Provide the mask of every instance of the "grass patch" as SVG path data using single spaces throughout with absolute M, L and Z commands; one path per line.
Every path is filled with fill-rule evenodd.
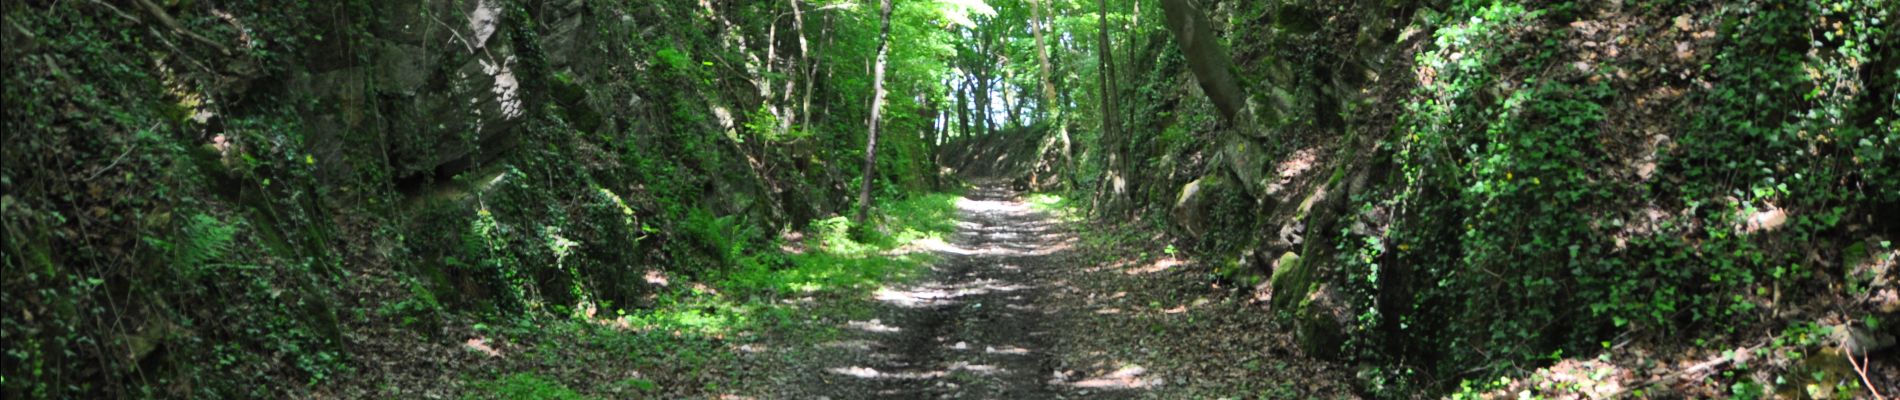
M 491 380 L 475 381 L 470 386 L 475 390 L 462 398 L 466 399 L 539 399 L 562 400 L 583 400 L 589 398 L 558 382 L 529 373 L 514 373 Z
M 688 216 L 685 229 L 721 265 L 694 276 L 675 277 L 647 308 L 565 320 L 518 321 L 513 324 L 477 325 L 476 330 L 501 338 L 519 338 L 532 343 L 520 357 L 534 364 L 624 368 L 640 371 L 647 377 L 593 386 L 579 392 L 561 384 L 575 377 L 516 374 L 469 382 L 469 399 L 583 399 L 586 392 L 607 397 L 676 395 L 741 385 L 731 367 L 734 355 L 727 346 L 773 337 L 790 338 L 805 344 L 830 340 L 839 334 L 835 326 L 819 322 L 825 319 L 862 318 L 869 314 L 872 294 L 881 287 L 911 279 L 935 258 L 928 252 L 905 249 L 920 241 L 944 238 L 956 229 L 958 195 L 940 193 L 884 202 L 865 235 L 853 237 L 854 224 L 846 218 L 833 218 L 812 222 L 797 245 L 769 238 L 742 220 L 695 211 Z M 786 301 L 806 297 L 844 301 Z M 802 247 L 803 251 L 789 252 L 780 249 Z
M 947 193 L 933 193 L 896 201 L 885 201 L 872 221 L 876 224 L 861 237 L 853 237 L 854 223 L 843 216 L 814 221 L 803 235 L 804 252 L 790 253 L 778 250 L 789 245 L 775 239 L 769 241 L 725 218 L 700 218 L 698 232 L 718 232 L 701 238 L 715 240 L 729 266 L 702 276 L 707 285 L 681 285 L 679 289 L 659 297 L 655 308 L 627 316 L 634 327 L 708 335 L 725 335 L 769 325 L 792 323 L 811 318 L 808 312 L 787 307 L 776 300 L 790 297 L 811 296 L 865 298 L 882 286 L 910 279 L 935 257 L 926 252 L 897 252 L 904 247 L 927 239 L 942 239 L 956 229 L 956 204 L 960 196 Z
M 925 253 L 892 254 L 894 250 L 927 239 L 941 239 L 956 229 L 956 195 L 939 193 L 914 197 L 903 201 L 888 202 L 874 221 L 878 224 L 865 239 L 850 234 L 855 228 L 848 218 L 836 217 L 815 221 L 806 232 L 806 251 L 796 254 L 772 253 L 779 260 L 743 265 L 719 278 L 721 286 L 754 294 L 799 295 L 818 293 L 840 294 L 867 293 L 889 282 L 900 281 L 913 275 L 933 258 Z
M 1086 214 L 1080 209 L 1080 205 L 1072 199 L 1054 193 L 1032 193 L 1025 196 L 1024 200 L 1032 210 L 1043 212 L 1063 222 L 1081 222 Z

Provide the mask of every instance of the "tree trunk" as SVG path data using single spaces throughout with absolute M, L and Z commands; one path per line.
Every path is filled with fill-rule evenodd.
M 971 102 L 969 100 L 969 78 L 967 75 L 960 78 L 956 90 L 959 128 L 958 133 L 958 137 L 970 137 L 972 130 L 972 123 L 970 113 Z
M 884 89 L 885 68 L 888 56 L 888 44 L 890 28 L 890 16 L 892 12 L 892 0 L 880 0 L 880 29 L 873 71 L 873 97 L 868 125 L 866 151 L 856 221 L 861 227 L 866 222 L 871 204 L 871 189 L 873 185 L 876 161 L 876 145 L 880 121 L 881 110 L 885 96 Z
M 790 98 L 795 87 L 795 82 L 787 81 L 786 90 L 781 101 L 785 110 L 780 121 L 779 133 L 789 132 L 791 125 L 801 118 L 806 116 L 809 110 L 810 70 L 811 57 L 801 9 L 798 4 L 800 0 L 787 0 L 790 4 L 793 18 L 793 28 L 796 32 L 799 49 L 799 57 L 797 61 L 792 63 L 793 68 L 788 75 L 795 77 L 801 75 L 805 75 L 807 83 L 803 95 L 804 101 L 799 110 L 795 113 L 791 111 Z
M 1099 205 L 1099 209 L 1110 210 L 1118 209 L 1122 203 L 1124 183 L 1122 167 L 1123 145 L 1120 133 L 1120 123 L 1117 113 L 1119 108 L 1116 101 L 1114 58 L 1109 34 L 1108 5 L 1106 0 L 1098 0 L 1098 14 L 1099 18 L 1098 35 L 1098 56 L 1101 99 L 1101 132 L 1099 141 L 1105 169 L 1096 194 L 1099 200 L 1105 195 L 1108 203 Z
M 976 70 L 977 77 L 976 84 L 976 89 L 973 94 L 977 105 L 977 120 L 983 135 L 987 136 L 994 133 L 996 129 L 993 112 L 994 88 L 992 81 L 995 64 L 988 56 L 994 50 L 988 30 L 978 29 L 978 56 L 979 64 Z
M 1232 61 L 1223 44 L 1213 34 L 1209 21 L 1192 0 L 1161 0 L 1166 16 L 1166 24 L 1177 40 L 1185 57 L 1201 88 L 1219 110 L 1224 118 L 1231 122 L 1244 104 L 1245 95 L 1237 80 L 1230 72 Z
M 1113 148 L 1113 141 L 1119 128 L 1116 101 L 1114 60 L 1110 36 L 1108 30 L 1110 25 L 1107 17 L 1108 5 L 1106 0 L 1098 0 L 1099 27 L 1098 32 L 1098 54 L 1100 69 L 1098 76 L 1100 80 L 1100 103 L 1102 116 L 1101 121 L 1102 125 L 1101 134 L 1102 138 Z M 1117 152 L 1110 152 L 1111 159 Z M 1111 160 L 1110 167 L 1114 164 Z
M 1119 125 L 1117 121 L 1114 84 L 1115 80 L 1113 56 L 1109 33 L 1109 21 L 1107 17 L 1108 6 L 1106 0 L 1098 0 L 1099 27 L 1098 32 L 1098 55 L 1101 70 L 1098 74 L 1100 81 L 1102 116 L 1102 137 L 1107 138 L 1112 138 Z
M 1063 172 L 1072 174 L 1073 170 L 1072 144 L 1064 118 L 1065 113 L 1063 109 L 1066 105 L 1061 100 L 1055 85 L 1055 74 L 1044 32 L 1043 24 L 1045 20 L 1041 4 L 1045 0 L 1031 0 L 1032 19 L 1030 23 L 1035 42 L 1041 74 L 1042 94 L 1040 107 L 1044 116 L 1054 125 L 1061 146 L 1060 151 L 1064 168 L 1070 170 Z
M 1012 89 L 1009 83 L 1012 77 L 1012 73 L 1007 69 L 1005 69 L 1000 84 L 1002 107 L 1005 117 L 1004 123 L 999 125 L 1005 128 L 1015 125 L 1020 120 L 1018 112 L 1022 103 L 1015 93 Z M 1001 65 L 1009 65 L 1007 57 L 999 57 L 998 63 Z

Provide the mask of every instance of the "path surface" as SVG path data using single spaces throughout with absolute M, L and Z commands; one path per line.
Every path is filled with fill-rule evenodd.
M 931 249 L 943 256 L 926 277 L 916 284 L 882 290 L 877 295 L 880 311 L 875 319 L 847 322 L 845 338 L 825 345 L 851 354 L 833 359 L 818 376 L 823 381 L 818 391 L 831 398 L 996 398 L 1023 399 L 1120 397 L 1100 386 L 1077 386 L 1066 376 L 1052 351 L 1063 332 L 1057 332 L 1063 311 L 1048 302 L 1063 256 L 1075 246 L 1074 234 L 1048 215 L 1034 210 L 1000 185 L 986 185 L 969 193 L 959 205 L 961 215 L 959 231 L 948 242 Z

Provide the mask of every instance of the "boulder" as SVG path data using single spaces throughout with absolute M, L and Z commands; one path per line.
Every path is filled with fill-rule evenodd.
M 1220 190 L 1224 189 L 1224 180 L 1220 174 L 1215 173 L 1203 176 L 1182 186 L 1177 194 L 1177 198 L 1170 213 L 1172 222 L 1191 237 L 1198 239 L 1208 232 L 1208 218 Z
M 1275 175 L 1269 173 L 1274 159 L 1264 146 L 1255 141 L 1240 135 L 1223 135 L 1224 141 L 1220 148 L 1220 155 L 1224 160 L 1228 168 L 1239 182 L 1238 186 L 1246 191 L 1249 196 L 1270 204 L 1260 204 L 1265 209 L 1270 209 L 1275 205 L 1267 195 L 1267 187 L 1279 178 Z
M 1307 356 L 1327 360 L 1336 360 L 1341 354 L 1341 347 L 1346 336 L 1345 327 L 1352 322 L 1353 316 L 1342 295 L 1330 283 L 1322 283 L 1308 293 L 1299 303 L 1293 315 L 1295 342 Z
M 1292 252 L 1285 252 L 1274 264 L 1269 281 L 1271 286 L 1272 306 L 1275 311 L 1292 311 L 1292 307 L 1297 306 L 1301 300 L 1305 298 L 1311 282 L 1310 273 L 1302 264 L 1300 256 Z
M 1319 263 L 1303 260 L 1297 253 L 1285 252 L 1275 263 L 1270 280 L 1272 308 L 1280 318 L 1291 323 L 1296 344 L 1309 356 L 1322 359 L 1336 359 L 1340 354 L 1340 346 L 1344 343 L 1345 327 L 1352 322 L 1351 308 L 1333 284 L 1315 279 L 1314 270 Z

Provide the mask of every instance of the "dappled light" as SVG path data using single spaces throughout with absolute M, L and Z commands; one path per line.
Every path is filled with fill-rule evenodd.
M 0 399 L 236 398 L 560 399 L 1717 398 L 1888 399 L 1900 390 L 1900 146 L 1900 0 L 1443 1 L 1063 0 L 0 0 L 0 127 Z
M 944 241 L 922 241 L 941 261 L 924 280 L 878 288 L 870 297 L 882 306 L 881 318 L 848 320 L 839 325 L 851 338 L 823 343 L 823 347 L 850 351 L 845 364 L 825 368 L 826 374 L 860 379 L 866 390 L 885 396 L 938 396 L 950 393 L 1018 393 L 1027 398 L 1039 398 L 1066 388 L 1135 390 L 1153 383 L 1146 380 L 1116 376 L 1082 385 L 1049 380 L 1046 364 L 1055 355 L 1047 346 L 1049 332 L 1038 327 L 1056 312 L 1039 301 L 1049 289 L 1066 285 L 1064 281 L 1035 278 L 1048 275 L 1052 256 L 1067 254 L 1078 241 L 1073 233 L 1052 221 L 1053 215 L 1006 191 L 987 185 L 954 202 L 962 220 Z
M 1166 271 L 1172 268 L 1183 265 L 1186 261 L 1171 257 L 1157 259 L 1152 262 L 1137 266 L 1133 265 L 1122 269 L 1123 273 L 1131 275 L 1137 275 L 1155 273 Z
M 846 324 L 847 327 L 854 329 L 875 333 L 890 333 L 901 332 L 902 328 L 886 325 L 880 320 L 873 319 L 869 321 L 851 321 Z
M 1164 382 L 1161 378 L 1152 378 L 1143 376 L 1148 370 L 1139 366 L 1126 366 L 1104 375 L 1085 377 L 1072 381 L 1068 381 L 1069 374 L 1057 373 L 1055 380 L 1062 384 L 1084 388 L 1121 389 L 1137 389 L 1160 385 Z

